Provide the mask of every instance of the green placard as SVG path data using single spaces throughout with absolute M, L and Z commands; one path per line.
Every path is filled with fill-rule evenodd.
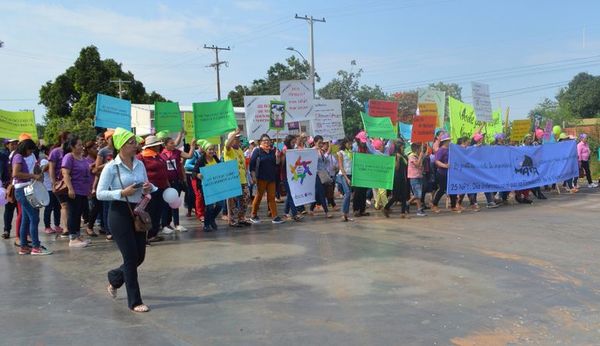
M 397 137 L 397 133 L 394 129 L 391 119 L 388 117 L 372 117 L 365 113 L 361 111 L 361 117 L 363 122 L 364 128 L 368 136 L 373 138 L 396 139 Z
M 269 129 L 271 130 L 280 131 L 284 129 L 285 125 L 286 102 L 282 101 L 270 101 L 270 105 L 269 114 L 270 118 L 269 123 Z
M 18 139 L 22 133 L 29 133 L 34 141 L 38 141 L 37 128 L 36 130 L 35 117 L 33 111 L 20 111 L 14 112 L 10 111 L 0 110 L 0 138 L 11 139 Z
M 393 190 L 393 184 L 395 168 L 395 157 L 393 156 L 354 153 L 352 161 L 352 186 L 371 188 L 381 188 L 389 190 Z
M 178 103 L 168 102 L 155 102 L 154 119 L 154 126 L 157 132 L 164 131 L 168 131 L 169 133 L 180 132 L 182 129 L 182 120 L 179 105 Z
M 231 100 L 226 100 L 213 102 L 193 103 L 195 138 L 207 138 L 226 133 L 237 129 L 237 124 Z
M 450 128 L 451 140 L 455 142 L 462 137 L 471 137 L 475 131 L 476 119 L 474 108 L 470 105 L 453 98 L 449 96 L 449 108 Z

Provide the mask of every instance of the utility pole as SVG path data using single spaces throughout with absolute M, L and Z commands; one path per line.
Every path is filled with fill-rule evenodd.
M 309 45 L 311 57 L 310 69 L 310 73 L 313 87 L 313 99 L 315 95 L 315 72 L 314 51 L 314 39 L 313 26 L 314 22 L 320 22 L 324 23 L 326 22 L 325 18 L 320 19 L 316 19 L 311 16 L 309 18 L 306 14 L 304 17 L 301 17 L 296 14 L 294 19 L 299 19 L 308 21 L 309 27 Z
M 204 48 L 206 49 L 210 49 L 215 51 L 215 54 L 216 58 L 215 63 L 209 65 L 206 67 L 213 67 L 216 69 L 217 87 L 217 92 L 218 100 L 221 100 L 220 79 L 220 65 L 225 64 L 227 64 L 227 61 L 219 61 L 219 51 L 222 50 L 230 50 L 230 47 L 220 47 L 213 45 L 208 47 L 205 43 Z
M 122 88 L 122 84 L 128 84 L 132 82 L 130 81 L 121 80 L 120 78 L 117 80 L 110 80 L 110 83 L 118 83 L 119 91 L 118 90 L 119 98 L 123 99 L 122 98 L 122 94 L 123 92 Z

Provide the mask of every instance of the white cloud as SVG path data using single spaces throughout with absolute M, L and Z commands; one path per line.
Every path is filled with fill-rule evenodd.
M 160 6 L 161 19 L 149 19 L 127 15 L 96 7 L 67 8 L 61 5 L 29 4 L 18 3 L 0 5 L 0 10 L 27 17 L 28 21 L 49 29 L 64 28 L 78 31 L 79 35 L 88 37 L 95 41 L 99 39 L 108 42 L 113 42 L 122 46 L 167 52 L 178 52 L 197 45 L 197 42 L 187 38 L 188 31 L 199 30 L 206 34 L 214 34 L 214 26 L 210 19 L 196 16 L 192 17 L 177 13 L 170 12 L 166 6 Z

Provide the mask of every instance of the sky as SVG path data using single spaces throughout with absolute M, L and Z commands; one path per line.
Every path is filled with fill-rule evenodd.
M 387 93 L 412 90 L 437 81 L 458 83 L 462 88 L 463 101 L 471 102 L 471 81 L 489 84 L 494 109 L 510 107 L 510 119 L 524 118 L 533 107 L 547 97 L 551 98 L 580 71 L 600 75 L 600 2 L 591 0 L 501 1 L 448 0 L 314 1 L 259 0 L 201 1 L 20 1 L 0 0 L 0 40 L 5 44 L 0 50 L 0 109 L 9 110 L 35 109 L 37 121 L 42 123 L 45 110 L 39 103 L 39 88 L 71 66 L 82 48 L 89 45 L 97 45 L 102 58 L 113 58 L 143 82 L 148 92 L 155 90 L 167 98 L 186 106 L 196 102 L 216 100 L 216 72 L 208 66 L 215 61 L 214 51 L 203 48 L 205 44 L 232 48 L 219 54 L 229 64 L 221 69 L 221 91 L 223 98 L 237 84 L 249 85 L 253 80 L 265 77 L 268 67 L 294 54 L 285 47 L 293 47 L 309 58 L 309 28 L 306 21 L 293 18 L 296 14 L 325 18 L 326 23 L 314 23 L 315 69 L 322 78 L 318 88 L 335 78 L 337 71 L 363 69 L 361 84 L 378 85 Z

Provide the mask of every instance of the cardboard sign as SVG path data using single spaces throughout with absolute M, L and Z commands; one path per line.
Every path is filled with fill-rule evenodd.
M 421 116 L 423 115 L 414 117 L 413 122 L 411 138 L 411 142 L 418 143 L 429 142 L 434 140 L 436 126 L 438 121 L 437 117 L 429 116 Z

